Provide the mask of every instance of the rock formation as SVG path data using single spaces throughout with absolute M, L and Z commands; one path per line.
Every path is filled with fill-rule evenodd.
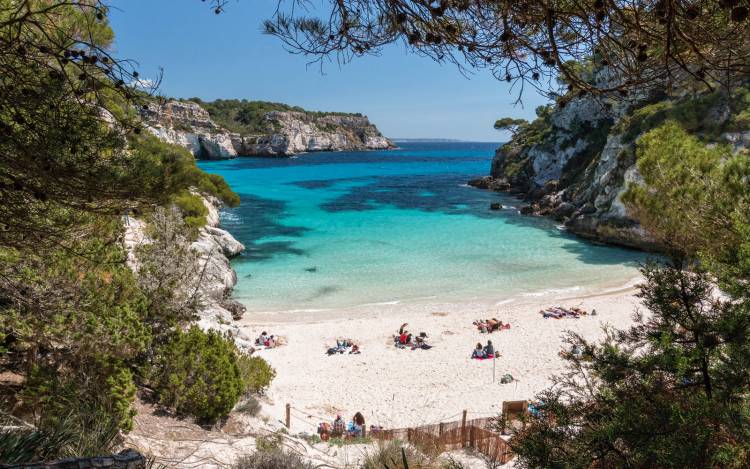
M 648 250 L 660 250 L 661 246 L 639 223 L 621 200 L 629 184 L 642 182 L 636 164 L 636 144 L 639 136 L 670 118 L 679 119 L 686 115 L 692 116 L 691 131 L 700 132 L 707 128 L 716 128 L 729 120 L 727 100 L 717 99 L 716 94 L 707 94 L 698 99 L 687 94 L 667 96 L 662 90 L 652 90 L 627 98 L 579 94 L 566 96 L 556 105 L 538 109 L 536 120 L 520 128 L 509 142 L 497 149 L 489 176 L 473 180 L 468 183 L 478 188 L 515 193 L 529 202 L 520 212 L 527 214 L 551 216 L 563 222 L 569 231 L 592 240 Z M 748 132 L 724 133 L 718 137 L 703 132 L 706 140 L 730 143 L 737 149 L 746 146 Z M 613 79 L 601 69 L 591 78 L 599 82 Z
M 379 130 L 365 116 L 342 114 L 325 114 L 290 111 L 278 111 L 268 112 L 263 119 L 268 132 L 254 135 L 244 135 L 231 132 L 217 125 L 206 110 L 197 103 L 171 100 L 162 105 L 153 102 L 140 111 L 149 131 L 164 141 L 186 147 L 199 159 L 226 159 L 238 156 L 289 156 L 300 153 L 318 151 L 344 151 L 373 150 L 393 148 L 393 143 L 381 134 Z
M 252 347 L 252 340 L 243 333 L 233 321 L 239 319 L 245 311 L 245 306 L 229 297 L 237 281 L 237 276 L 230 264 L 229 258 L 239 255 L 245 247 L 229 233 L 219 227 L 220 219 L 218 210 L 222 203 L 214 197 L 203 195 L 203 201 L 208 211 L 206 225 L 199 230 L 198 238 L 190 245 L 199 254 L 198 259 L 201 276 L 199 287 L 201 302 L 198 321 L 198 325 L 205 330 L 213 329 L 231 334 L 239 347 L 249 351 Z M 124 242 L 128 253 L 128 265 L 135 271 L 139 270 L 136 249 L 141 244 L 150 242 L 145 232 L 145 222 L 137 218 L 126 217 Z

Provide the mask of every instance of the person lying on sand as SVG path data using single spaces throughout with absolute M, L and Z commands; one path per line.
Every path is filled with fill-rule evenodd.
M 489 319 L 480 319 L 473 322 L 473 323 L 481 333 L 491 333 L 495 331 L 506 329 L 510 328 L 510 324 L 504 324 L 502 321 L 495 318 Z
M 336 346 L 328 348 L 326 352 L 328 356 L 336 354 L 344 354 L 349 348 L 349 354 L 360 354 L 359 346 L 353 343 L 352 339 L 337 339 Z

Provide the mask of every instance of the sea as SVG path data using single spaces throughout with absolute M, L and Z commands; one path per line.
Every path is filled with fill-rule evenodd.
M 473 142 L 397 142 L 399 148 L 385 151 L 341 152 L 316 152 L 288 158 L 246 157 L 220 161 L 199 161 L 201 169 L 222 175 L 241 199 L 239 207 L 222 209 L 222 225 L 247 247 L 245 252 L 231 262 L 239 278 L 233 297 L 245 304 L 250 312 L 289 313 L 352 309 L 364 305 L 486 301 L 502 304 L 507 298 L 584 291 L 625 284 L 637 276 L 638 265 L 646 260 L 646 255 L 637 251 L 589 243 L 565 231 L 557 222 L 546 218 L 521 215 L 518 210 L 522 202 L 509 195 L 476 189 L 466 184 L 469 179 L 488 174 L 497 143 Z M 491 203 L 502 203 L 502 210 L 490 210 Z

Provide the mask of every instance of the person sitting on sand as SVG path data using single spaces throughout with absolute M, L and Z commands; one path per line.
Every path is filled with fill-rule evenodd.
M 406 345 L 408 340 L 408 335 L 406 332 L 402 332 L 399 336 L 398 343 L 402 345 Z
M 472 358 L 475 359 L 481 359 L 485 358 L 485 355 L 483 347 L 481 343 L 477 343 L 476 347 L 473 352 L 472 354 Z
M 352 423 L 352 430 L 349 434 L 353 437 L 361 437 L 363 433 L 365 426 L 365 420 L 363 415 L 359 411 L 353 416 Z
M 490 358 L 494 358 L 495 354 L 495 350 L 493 345 L 491 341 L 489 339 L 487 343 L 483 350 L 485 357 Z
M 345 423 L 341 415 L 337 415 L 337 416 L 333 423 L 331 434 L 332 437 L 340 437 L 344 435 L 345 429 Z
M 265 344 L 268 348 L 272 348 L 276 347 L 277 343 L 277 341 L 274 335 L 270 335 Z
M 360 354 L 361 352 L 359 346 L 356 344 L 354 344 L 349 352 L 349 354 Z
M 256 344 L 259 345 L 265 345 L 266 341 L 267 343 L 268 336 L 266 331 L 263 331 L 260 336 L 256 339 Z

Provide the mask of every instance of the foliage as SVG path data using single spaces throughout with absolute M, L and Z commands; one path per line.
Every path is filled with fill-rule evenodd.
M 496 120 L 493 127 L 498 130 L 508 130 L 514 134 L 520 127 L 524 125 L 528 125 L 528 122 L 524 119 L 520 119 L 509 117 L 505 117 L 500 119 Z
M 750 199 L 745 180 L 750 174 L 750 165 L 744 155 L 731 153 L 728 147 L 702 144 L 696 137 L 689 135 L 677 122 L 669 121 L 643 135 L 638 141 L 637 156 L 638 169 L 644 180 L 644 185 L 631 185 L 625 195 L 624 200 L 648 229 L 676 253 L 716 257 L 726 264 L 737 264 L 736 254 L 743 237 L 742 229 L 748 222 L 745 209 Z
M 253 396 L 247 396 L 233 409 L 237 412 L 253 416 L 255 416 L 259 413 L 261 409 L 261 405 L 257 398 Z
M 138 259 L 137 281 L 149 304 L 145 321 L 150 327 L 155 341 L 159 343 L 175 328 L 182 326 L 195 318 L 202 299 L 199 292 L 200 276 L 200 268 L 199 255 L 189 246 L 188 232 L 181 215 L 175 208 L 167 209 L 158 207 L 148 221 L 146 233 L 151 241 L 137 247 L 135 253 Z
M 298 454 L 280 449 L 273 449 L 275 450 L 259 451 L 242 457 L 231 467 L 234 469 L 311 469 L 314 465 L 303 460 Z
M 238 363 L 238 355 L 233 341 L 214 331 L 205 332 L 196 326 L 192 326 L 185 332 L 177 331 L 167 343 L 157 349 L 152 363 L 147 373 L 149 382 L 156 392 L 160 404 L 174 408 L 178 413 L 192 415 L 200 419 L 212 421 L 227 415 L 235 405 L 243 391 L 243 383 Z
M 497 79 L 518 84 L 519 94 L 528 85 L 552 96 L 564 93 L 566 88 L 578 92 L 624 96 L 657 87 L 678 88 L 687 81 L 698 82 L 704 87 L 725 86 L 746 78 L 750 44 L 750 24 L 747 4 L 738 0 L 705 2 L 607 1 L 551 2 L 547 0 L 488 1 L 330 0 L 315 8 L 294 8 L 295 0 L 281 1 L 272 17 L 265 22 L 265 32 L 278 38 L 293 52 L 308 55 L 321 62 L 334 56 L 341 63 L 363 55 L 377 55 L 391 43 L 400 43 L 415 54 L 429 57 L 440 63 L 447 62 L 462 68 L 489 69 Z M 594 58 L 602 79 L 592 79 L 588 67 L 581 65 Z M 214 0 L 218 13 L 222 13 L 224 1 Z
M 241 353 L 238 358 L 238 364 L 244 387 L 244 391 L 256 394 L 263 393 L 276 375 L 275 370 L 263 358 L 256 356 L 249 356 Z
M 261 101 L 235 100 L 217 100 L 210 102 L 205 102 L 196 97 L 188 99 L 199 104 L 208 111 L 211 117 L 218 125 L 232 131 L 247 135 L 262 134 L 274 131 L 273 124 L 264 118 L 269 112 L 280 111 L 284 112 L 288 111 L 304 113 L 312 118 L 316 118 L 330 115 L 345 116 L 361 116 L 361 114 L 353 114 L 337 112 L 329 112 L 307 111 L 297 106 L 291 106 L 281 103 Z
M 408 446 L 399 441 L 396 440 L 383 443 L 379 441 L 377 449 L 373 452 L 366 455 L 361 465 L 361 469 L 439 469 L 441 465 L 436 455 L 427 455 L 412 446 Z
M 117 423 L 107 412 L 103 412 L 89 401 L 72 408 L 52 426 L 42 429 L 20 424 L 17 420 L 6 418 L 1 419 L 2 427 L 0 431 L 0 460 L 5 464 L 16 464 L 70 457 L 86 457 L 112 453 L 121 442 Z
M 633 142 L 641 133 L 655 128 L 668 120 L 676 121 L 686 130 L 692 133 L 700 131 L 717 134 L 721 128 L 721 122 L 717 122 L 710 111 L 722 105 L 726 106 L 729 99 L 724 93 L 718 92 L 704 93 L 675 100 L 663 99 L 651 104 L 638 108 L 629 115 L 622 118 L 615 129 L 619 133 L 623 134 L 622 138 L 623 142 Z
M 745 396 L 750 386 L 750 378 L 746 372 L 750 357 L 750 310 L 747 305 L 717 299 L 709 275 L 672 266 L 648 265 L 641 269 L 646 282 L 638 288 L 648 314 L 638 314 L 634 326 L 620 331 L 609 328 L 604 342 L 596 346 L 571 333 L 569 342 L 580 346 L 584 352 L 581 358 L 569 357 L 569 372 L 557 379 L 556 386 L 540 394 L 539 412 L 511 442 L 522 467 L 556 467 L 587 468 L 597 463 L 607 467 L 746 467 L 750 457 L 750 417 Z
M 166 143 L 154 136 L 145 134 L 130 137 L 129 142 L 130 150 L 135 160 L 130 169 L 130 176 L 141 183 L 158 189 L 158 201 L 163 204 L 167 203 L 171 198 L 183 196 L 188 189 L 194 188 L 201 192 L 215 196 L 230 206 L 236 206 L 239 202 L 239 198 L 229 187 L 221 176 L 204 172 L 197 167 L 193 155 L 186 149 L 177 145 Z
M 206 217 L 208 214 L 208 210 L 200 196 L 196 194 L 185 191 L 183 191 L 174 198 L 175 205 L 179 208 L 183 215 L 183 220 L 186 225 L 192 228 L 199 228 L 205 226 L 206 222 Z

